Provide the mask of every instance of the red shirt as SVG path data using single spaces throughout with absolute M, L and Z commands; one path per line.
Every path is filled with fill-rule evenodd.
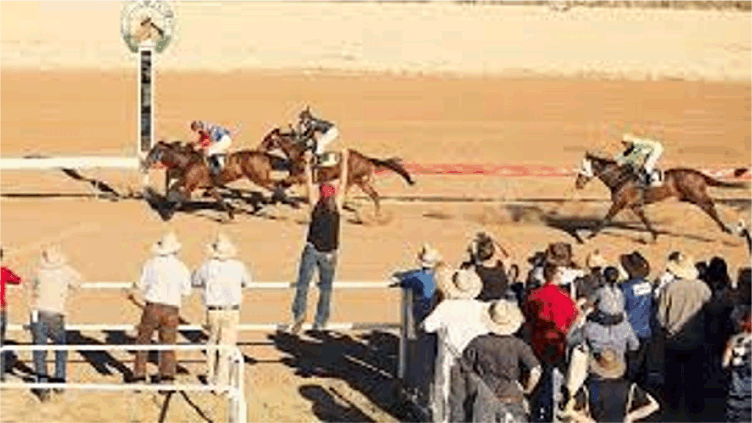
M 7 268 L 2 266 L 0 269 L 0 308 L 6 308 L 6 291 L 5 293 L 6 284 L 18 285 L 21 281 L 20 277 Z
M 531 326 L 531 345 L 536 354 L 543 359 L 546 347 L 555 346 L 558 357 L 564 353 L 566 345 L 566 335 L 576 320 L 578 313 L 578 309 L 575 303 L 563 289 L 550 283 L 531 292 L 524 306 L 525 315 Z

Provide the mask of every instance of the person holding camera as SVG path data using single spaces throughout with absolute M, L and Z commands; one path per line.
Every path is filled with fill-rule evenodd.
M 506 250 L 493 240 L 488 234 L 482 232 L 477 234 L 468 248 L 469 259 L 461 265 L 462 269 L 473 268 L 480 279 L 483 286 L 481 292 L 475 299 L 486 302 L 502 299 L 515 299 L 514 294 L 510 293 L 509 281 L 504 261 L 509 260 L 509 255 Z

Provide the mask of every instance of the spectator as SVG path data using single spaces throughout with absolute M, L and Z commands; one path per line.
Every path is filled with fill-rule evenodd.
M 697 414 L 704 409 L 703 380 L 703 344 L 705 336 L 704 308 L 711 297 L 711 291 L 705 283 L 697 279 L 698 273 L 693 260 L 683 254 L 678 254 L 668 261 L 667 270 L 675 280 L 667 286 L 659 298 L 657 310 L 657 319 L 663 329 L 666 338 L 665 347 L 665 379 L 671 410 L 678 410 L 683 395 L 690 413 Z
M 483 288 L 478 297 L 479 301 L 488 301 L 497 300 L 503 298 L 509 298 L 514 295 L 509 291 L 509 283 L 504 264 L 502 260 L 508 259 L 508 254 L 503 248 L 499 247 L 499 251 L 496 251 L 495 242 L 491 237 L 484 233 L 479 233 L 468 248 L 469 260 L 463 264 L 462 268 L 472 267 L 479 277 L 483 284 Z
M 729 380 L 726 403 L 726 422 L 752 422 L 752 369 L 751 365 L 752 357 L 752 323 L 749 310 L 746 310 L 740 320 L 741 332 L 731 338 L 723 354 L 722 366 L 729 371 Z
M 0 348 L 4 345 L 7 325 L 7 312 L 6 289 L 6 285 L 19 285 L 22 279 L 11 270 L 5 266 L 1 266 L 0 269 Z M 3 350 L 0 354 L 0 382 L 4 382 L 6 370 L 5 352 Z M 0 263 L 3 259 L 3 250 L 0 246 Z
M 567 344 L 566 339 L 568 333 L 578 315 L 578 309 L 572 298 L 568 296 L 566 291 L 559 287 L 560 273 L 557 266 L 549 262 L 544 267 L 544 277 L 547 282 L 544 286 L 531 292 L 524 305 L 523 311 L 526 317 L 532 349 L 543 364 L 543 381 L 537 389 L 533 399 L 531 420 L 549 422 L 553 420 L 554 404 L 559 402 L 560 387 L 562 381 L 565 364 L 564 359 Z
M 471 403 L 471 422 L 502 422 L 507 421 L 522 422 L 527 421 L 524 394 L 531 393 L 540 379 L 541 367 L 539 362 L 529 345 L 514 335 L 525 320 L 515 301 L 500 300 L 488 305 L 487 311 L 483 314 L 490 333 L 477 336 L 469 344 L 462 353 L 463 373 L 465 377 L 458 381 L 462 387 L 453 391 L 455 395 L 463 393 L 462 397 L 451 400 L 453 406 L 452 421 L 466 421 L 467 410 L 457 410 L 459 405 Z M 520 385 L 522 372 L 521 363 L 530 373 L 526 389 L 522 390 Z
M 437 338 L 435 334 L 428 333 L 419 326 L 436 306 L 438 298 L 436 294 L 436 275 L 442 271 L 444 266 L 441 262 L 440 253 L 425 243 L 418 254 L 419 269 L 396 273 L 393 277 L 397 281 L 390 286 L 398 286 L 411 291 L 413 296 L 412 305 L 412 313 L 409 314 L 407 324 L 407 344 L 409 360 L 407 367 L 406 387 L 416 403 L 430 407 L 430 383 L 433 379 L 437 353 Z
M 308 202 L 310 209 L 311 220 L 308 231 L 306 242 L 301 258 L 296 285 L 295 297 L 292 305 L 293 323 L 289 331 L 294 334 L 299 333 L 306 318 L 307 295 L 310 282 L 313 276 L 314 268 L 317 267 L 319 272 L 319 298 L 313 326 L 313 330 L 324 330 L 330 314 L 330 304 L 339 246 L 340 216 L 346 192 L 348 173 L 348 166 L 342 166 L 338 193 L 331 184 L 324 183 L 319 186 L 319 200 L 315 201 L 313 178 L 311 167 L 312 154 L 307 150 L 305 154 L 306 164 L 305 172 L 308 190 Z M 343 149 L 340 163 L 348 163 L 348 150 Z
M 575 285 L 578 297 L 577 298 L 578 306 L 588 308 L 592 305 L 584 306 L 588 302 L 592 303 L 595 296 L 595 292 L 605 283 L 602 272 L 608 266 L 605 258 L 601 255 L 599 250 L 595 250 L 586 256 L 586 265 L 589 270 L 589 273 L 575 279 Z
M 50 246 L 43 251 L 37 272 L 32 282 L 32 319 L 33 341 L 35 345 L 45 345 L 50 338 L 57 345 L 66 345 L 65 319 L 67 300 L 70 292 L 80 289 L 81 275 L 67 264 L 67 259 L 58 246 Z M 38 350 L 33 353 L 38 382 L 65 383 L 66 373 L 67 351 L 55 351 L 55 376 L 52 380 L 48 376 L 45 350 Z M 49 399 L 49 390 L 41 389 L 38 393 L 42 401 Z M 63 393 L 62 388 L 55 388 L 54 393 Z
M 573 411 L 567 411 L 565 416 L 569 417 L 575 422 L 630 422 L 644 418 L 656 412 L 659 408 L 658 402 L 648 393 L 643 390 L 636 384 L 624 378 L 626 366 L 621 355 L 609 347 L 600 352 L 591 354 L 589 369 L 590 375 L 585 383 L 575 394 Z
M 224 234 L 220 233 L 208 247 L 209 258 L 193 275 L 193 287 L 202 287 L 204 303 L 206 310 L 206 324 L 209 334 L 208 345 L 237 345 L 237 333 L 240 316 L 240 308 L 242 301 L 242 288 L 252 281 L 245 265 L 240 261 L 235 259 L 237 249 Z M 222 386 L 229 385 L 231 359 L 229 350 L 207 350 L 207 365 L 208 369 L 207 380 L 209 384 Z
M 639 348 L 634 356 L 628 360 L 628 379 L 644 386 L 647 380 L 648 370 L 648 355 L 653 335 L 652 324 L 653 308 L 652 285 L 647 280 L 650 270 L 648 261 L 638 252 L 634 252 L 620 256 L 620 263 L 628 275 L 628 280 L 621 284 L 621 288 L 625 301 L 625 310 L 627 318 L 639 341 Z
M 135 300 L 137 295 L 142 295 L 145 302 L 135 342 L 138 345 L 146 345 L 150 343 L 153 332 L 158 331 L 160 344 L 176 344 L 181 298 L 189 295 L 191 291 L 191 279 L 189 270 L 177 256 L 182 246 L 173 232 L 164 235 L 161 240 L 152 246 L 152 257 L 146 261 L 140 276 L 129 294 L 129 298 Z M 175 351 L 160 351 L 159 376 L 160 383 L 169 384 L 174 382 L 176 370 Z M 146 362 L 148 351 L 140 350 L 136 352 L 133 382 L 146 382 Z
M 732 291 L 732 284 L 729 275 L 726 261 L 722 258 L 716 256 L 711 259 L 706 270 L 704 280 L 711 290 L 712 296 L 710 301 L 706 307 L 706 343 L 712 368 L 717 374 L 721 373 L 721 358 L 724 346 L 734 332 L 728 330 L 731 326 L 729 322 L 733 308 Z
M 557 242 L 550 244 L 546 252 L 546 262 L 553 264 L 558 267 L 559 277 L 559 286 L 565 290 L 571 298 L 579 298 L 574 280 L 585 275 L 583 271 L 577 268 L 576 264 L 572 261 L 572 248 L 570 243 Z
M 676 280 L 675 276 L 671 272 L 666 269 L 662 275 L 657 279 L 656 286 L 653 293 L 654 299 L 658 299 L 668 286 Z M 670 253 L 668 257 L 669 262 L 678 260 L 681 256 L 681 252 L 675 251 Z M 699 277 L 699 270 L 696 269 L 698 273 Z
M 434 398 L 431 399 L 433 422 L 449 422 L 449 413 L 448 402 L 451 366 L 457 359 L 453 351 L 462 351 L 473 338 L 488 331 L 486 324 L 482 316 L 486 310 L 487 304 L 475 299 L 482 290 L 482 282 L 476 273 L 470 269 L 461 269 L 455 272 L 441 271 L 439 275 L 437 288 L 443 299 L 422 323 L 423 329 L 429 333 L 438 333 L 437 363 L 435 371 L 434 384 Z

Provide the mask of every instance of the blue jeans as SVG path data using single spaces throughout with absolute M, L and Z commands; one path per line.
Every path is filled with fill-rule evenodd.
M 5 342 L 5 338 L 7 323 L 7 314 L 5 308 L 0 311 L 0 347 L 4 346 Z M 2 351 L 0 354 L 0 380 L 5 381 L 5 374 L 6 370 L 5 365 L 5 360 L 6 352 Z
M 564 374 L 559 367 L 553 364 L 543 363 L 543 373 L 534 393 L 531 403 L 531 410 L 530 421 L 535 422 L 553 422 L 555 417 L 555 410 L 558 406 L 561 400 L 561 387 L 564 381 Z
M 314 329 L 320 329 L 324 328 L 329 318 L 332 287 L 335 271 L 337 259 L 336 251 L 325 253 L 317 251 L 313 245 L 307 243 L 302 253 L 296 286 L 296 291 L 294 300 L 292 306 L 292 311 L 295 322 L 305 318 L 307 303 L 307 296 L 309 285 L 313 277 L 314 268 L 317 267 L 319 271 L 319 299 L 314 324 Z
M 66 335 L 64 325 L 64 318 L 62 314 L 39 311 L 38 316 L 38 321 L 33 323 L 33 341 L 35 345 L 46 345 L 48 337 L 57 345 L 66 345 Z M 34 350 L 33 356 L 38 382 L 46 382 L 49 380 L 46 361 L 47 351 L 43 350 Z M 55 351 L 55 381 L 64 383 L 66 372 L 67 351 Z

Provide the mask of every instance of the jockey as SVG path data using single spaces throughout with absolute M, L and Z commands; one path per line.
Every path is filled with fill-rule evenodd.
M 303 134 L 311 132 L 311 140 L 313 143 L 313 150 L 316 156 L 321 155 L 324 151 L 325 147 L 332 142 L 338 137 L 339 132 L 334 123 L 314 117 L 311 113 L 309 107 L 299 113 L 298 131 Z M 317 139 L 316 135 L 317 133 L 321 135 Z M 307 142 L 310 140 L 304 140 Z
M 192 144 L 199 144 L 207 158 L 212 175 L 216 179 L 223 166 L 223 159 L 229 149 L 232 142 L 229 130 L 221 126 L 203 121 L 193 121 L 190 126 L 191 130 L 195 132 L 199 135 L 199 139 Z
M 641 181 L 647 186 L 654 182 L 655 170 L 656 164 L 663 152 L 663 147 L 659 142 L 645 138 L 641 138 L 628 133 L 623 135 L 622 142 L 625 146 L 626 150 L 617 156 L 616 160 L 619 165 L 629 164 L 637 169 L 641 169 Z M 645 160 L 640 168 L 639 161 Z

